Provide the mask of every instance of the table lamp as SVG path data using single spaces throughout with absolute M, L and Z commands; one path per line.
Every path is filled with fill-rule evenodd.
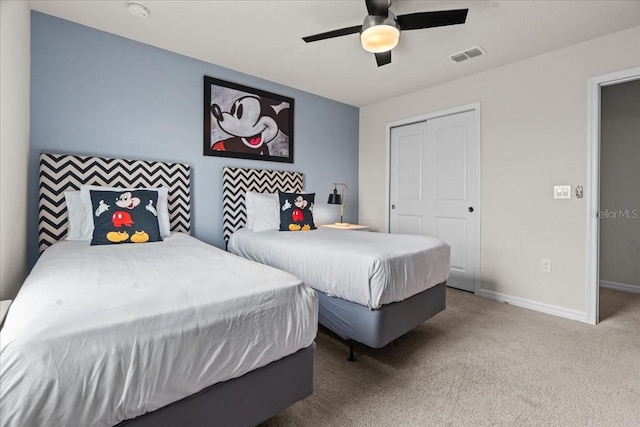
M 336 226 L 348 227 L 351 224 L 343 222 L 344 210 L 346 202 L 346 191 L 347 185 L 342 183 L 334 183 L 334 188 L 333 193 L 329 194 L 328 204 L 341 205 L 340 218 L 340 222 L 335 223 Z M 341 186 L 342 190 L 341 194 L 338 194 L 337 186 Z

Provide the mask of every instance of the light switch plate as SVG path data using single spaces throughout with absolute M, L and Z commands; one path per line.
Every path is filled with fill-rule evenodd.
M 554 199 L 571 199 L 571 186 L 569 185 L 558 185 L 554 186 Z

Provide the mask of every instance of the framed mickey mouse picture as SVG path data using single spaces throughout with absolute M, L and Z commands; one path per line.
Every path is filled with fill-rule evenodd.
M 206 76 L 204 80 L 204 155 L 293 163 L 293 123 L 294 99 Z

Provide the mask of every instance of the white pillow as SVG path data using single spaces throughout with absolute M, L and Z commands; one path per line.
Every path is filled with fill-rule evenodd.
M 86 210 L 81 199 L 81 191 L 70 191 L 64 193 L 65 200 L 68 216 L 68 228 L 66 240 L 74 241 L 91 240 L 93 228 L 92 218 L 86 215 Z
M 157 209 L 159 227 L 161 237 L 168 237 L 171 235 L 170 226 L 168 204 L 168 190 L 166 187 L 150 188 L 133 188 L 107 187 L 88 185 L 84 185 L 80 187 L 80 197 L 87 217 L 91 227 L 88 233 L 82 236 L 87 238 L 81 240 L 91 240 L 93 231 L 93 217 L 90 191 L 122 191 L 145 190 L 158 191 Z
M 267 193 L 247 192 L 245 197 L 247 212 L 247 221 L 245 225 L 248 229 L 255 231 L 278 230 L 280 226 L 279 201 L 277 193 Z

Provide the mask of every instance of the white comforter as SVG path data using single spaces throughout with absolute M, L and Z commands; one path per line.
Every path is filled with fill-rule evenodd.
M 178 232 L 163 242 L 90 247 L 87 242 L 60 242 L 47 250 L 33 269 L 10 309 L 0 336 L 0 421 L 3 426 L 110 426 L 161 407 L 194 393 L 212 384 L 230 379 L 279 359 L 311 344 L 317 332 L 317 295 L 292 275 L 234 256 Z
M 316 230 L 303 232 L 253 231 L 245 229 L 238 230 L 232 235 L 228 245 L 229 251 L 249 259 L 287 271 L 299 277 L 308 285 L 331 296 L 337 297 L 375 309 L 385 304 L 403 300 L 443 282 L 449 277 L 450 259 L 450 247 L 440 239 L 418 236 L 339 230 L 328 228 L 320 228 Z

